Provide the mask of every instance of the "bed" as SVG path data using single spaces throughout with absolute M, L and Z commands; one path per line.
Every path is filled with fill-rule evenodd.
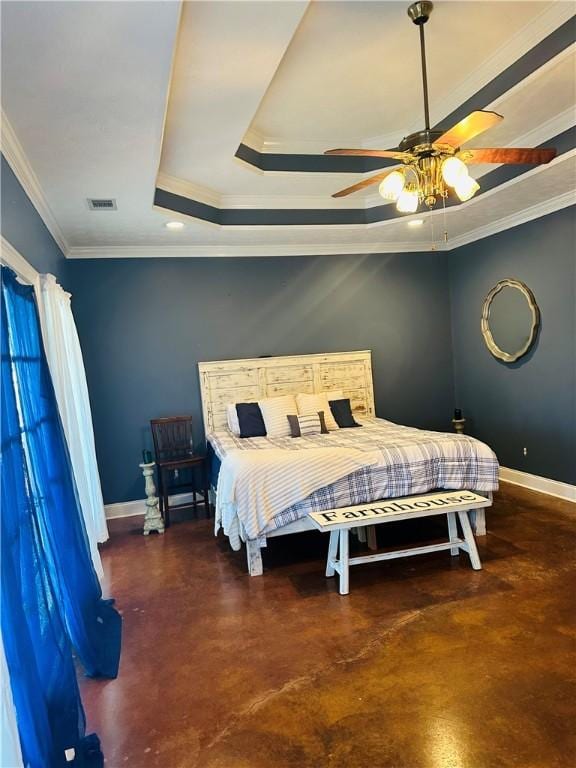
M 498 462 L 489 447 L 469 436 L 426 431 L 395 424 L 375 416 L 370 351 L 343 353 L 222 361 L 199 364 L 204 424 L 211 458 L 213 483 L 221 497 L 229 493 L 228 503 L 217 504 L 216 529 L 223 528 L 234 550 L 246 543 L 249 573 L 254 576 L 262 573 L 261 549 L 269 537 L 312 529 L 307 513 L 443 489 L 466 489 L 489 495 L 498 487 Z M 297 392 L 316 393 L 340 389 L 350 399 L 353 413 L 361 427 L 298 438 L 238 438 L 227 429 L 226 404 Z M 479 510 L 476 520 L 476 534 L 485 534 L 483 510 Z M 231 466 L 236 468 L 236 483 L 230 487 Z M 222 464 L 224 468 L 219 483 L 217 476 Z

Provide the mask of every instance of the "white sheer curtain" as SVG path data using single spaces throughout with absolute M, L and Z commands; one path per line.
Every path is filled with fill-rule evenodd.
M 40 280 L 39 312 L 45 349 L 66 437 L 91 551 L 93 563 L 100 578 L 104 575 L 97 544 L 109 539 L 96 457 L 90 405 L 82 354 L 70 303 L 70 295 L 59 286 L 53 275 L 41 275 Z
M 0 684 L 1 688 L 0 713 L 0 765 L 4 768 L 22 768 L 23 762 L 16 720 L 16 716 L 2 637 L 0 632 Z

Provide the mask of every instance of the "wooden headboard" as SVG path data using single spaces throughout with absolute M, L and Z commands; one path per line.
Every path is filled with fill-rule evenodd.
M 353 412 L 360 416 L 375 416 L 375 411 L 370 350 L 357 352 L 314 354 L 198 363 L 204 424 L 206 433 L 226 427 L 226 404 L 237 402 L 249 402 L 268 397 L 297 392 L 314 393 L 335 390 L 343 390 L 345 396 L 350 398 Z

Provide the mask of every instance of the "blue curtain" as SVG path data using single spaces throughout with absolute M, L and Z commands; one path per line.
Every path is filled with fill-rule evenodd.
M 3 266 L 1 277 L 1 446 L 2 450 L 0 570 L 2 593 L 1 615 L 2 631 L 25 763 L 35 768 L 64 765 L 63 749 L 76 748 L 78 765 L 84 760 L 102 761 L 96 737 L 84 738 L 84 719 L 72 657 L 72 643 L 88 675 L 115 677 L 118 670 L 122 620 L 109 601 L 102 600 L 100 586 L 92 564 L 52 385 L 43 349 L 33 288 L 20 285 L 12 272 Z

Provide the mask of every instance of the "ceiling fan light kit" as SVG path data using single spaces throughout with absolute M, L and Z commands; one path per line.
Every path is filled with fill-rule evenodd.
M 442 176 L 446 184 L 450 186 L 455 187 L 461 178 L 468 176 L 468 171 L 465 163 L 454 155 L 443 160 L 441 168 L 442 172 Z
M 386 170 L 336 193 L 332 197 L 343 197 L 378 183 L 380 195 L 387 201 L 396 202 L 396 208 L 401 213 L 414 213 L 422 203 L 430 209 L 440 200 L 446 200 L 452 190 L 460 202 L 470 200 L 480 189 L 478 182 L 469 175 L 468 164 L 541 164 L 550 162 L 556 155 L 556 149 L 497 148 L 462 150 L 462 145 L 502 121 L 502 116 L 490 111 L 476 110 L 447 131 L 430 129 L 428 88 L 424 28 L 433 10 L 433 2 L 422 1 L 413 3 L 407 9 L 408 16 L 419 29 L 422 67 L 422 77 L 425 129 L 409 135 L 400 142 L 398 149 L 390 150 L 346 149 L 336 149 L 325 151 L 326 155 L 346 155 L 389 158 L 402 162 L 403 166 Z
M 393 171 L 380 183 L 379 192 L 383 198 L 392 201 L 396 201 L 404 189 L 406 182 L 405 174 L 401 171 Z
M 464 202 L 472 198 L 480 188 L 480 186 L 477 181 L 468 175 L 464 175 L 456 184 L 454 189 L 459 199 Z
M 397 198 L 397 210 L 403 213 L 413 213 L 417 210 L 419 202 L 419 197 L 418 192 L 415 186 L 408 185 Z

